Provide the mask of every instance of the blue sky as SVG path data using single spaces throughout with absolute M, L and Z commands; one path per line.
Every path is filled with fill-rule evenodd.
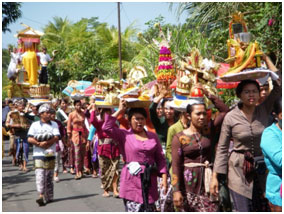
M 64 18 L 67 17 L 70 21 L 75 22 L 79 21 L 82 18 L 99 17 L 98 22 L 107 22 L 108 24 L 117 26 L 118 22 L 117 17 L 117 2 L 104 2 L 106 3 L 98 2 L 23 2 L 21 7 L 22 17 L 14 23 L 9 25 L 12 33 L 2 33 L 2 47 L 7 48 L 8 44 L 16 45 L 17 40 L 14 36 L 18 31 L 25 28 L 19 23 L 24 23 L 41 32 L 44 26 L 56 16 Z M 142 31 L 148 27 L 144 24 L 148 21 L 151 20 L 161 15 L 165 18 L 165 23 L 169 23 L 173 24 L 184 23 L 187 16 L 185 12 L 184 12 L 178 21 L 175 9 L 177 5 L 176 3 L 172 11 L 169 10 L 169 3 L 163 2 L 122 2 L 121 6 L 121 27 L 122 31 L 134 21 L 135 21 L 135 27 Z

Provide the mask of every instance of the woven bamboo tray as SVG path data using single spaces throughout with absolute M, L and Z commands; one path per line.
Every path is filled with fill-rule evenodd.
M 149 107 L 151 103 L 151 101 L 144 101 L 136 100 L 138 101 L 133 101 L 129 102 L 129 101 L 126 102 L 126 106 L 129 108 L 149 108 Z
M 110 103 L 108 103 L 104 101 L 95 101 L 95 105 L 99 108 L 117 108 L 118 106 L 119 105 L 114 105 Z
M 247 69 L 241 72 L 236 74 L 232 74 L 226 75 L 222 77 L 220 77 L 218 78 L 225 82 L 238 82 L 242 80 L 251 79 L 257 79 L 265 77 L 265 76 L 273 71 L 266 69 L 258 68 L 256 69 Z

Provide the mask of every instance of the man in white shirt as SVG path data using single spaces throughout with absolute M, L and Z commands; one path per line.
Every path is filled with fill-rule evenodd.
M 36 185 L 39 197 L 36 201 L 39 206 L 43 206 L 47 203 L 53 201 L 53 175 L 55 164 L 56 143 L 60 138 L 60 133 L 57 125 L 53 120 L 51 122 L 50 105 L 46 104 L 42 104 L 39 108 L 38 112 L 40 117 L 40 121 L 37 121 L 32 124 L 28 132 L 28 142 L 33 145 L 33 157 L 35 164 Z
M 49 62 L 53 60 L 53 57 L 52 59 L 48 53 L 47 55 L 47 48 L 43 47 L 42 50 L 42 52 L 37 53 L 37 57 L 38 56 L 40 57 L 41 71 L 40 75 L 39 76 L 39 83 L 42 84 L 48 84 L 48 75 L 47 66 Z

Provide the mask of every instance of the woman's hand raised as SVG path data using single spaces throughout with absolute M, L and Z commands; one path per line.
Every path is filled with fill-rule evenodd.
M 119 106 L 118 111 L 125 111 L 127 107 L 126 106 L 126 100 L 125 99 L 121 99 L 119 103 Z

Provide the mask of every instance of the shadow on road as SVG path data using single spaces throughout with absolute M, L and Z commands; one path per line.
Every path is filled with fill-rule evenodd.
M 88 194 L 86 195 L 81 195 L 68 197 L 62 198 L 55 198 L 53 202 L 53 203 L 56 202 L 67 200 L 73 200 L 85 198 L 92 197 L 100 194 Z
M 17 197 L 25 195 L 29 195 L 33 192 L 36 192 L 36 190 L 31 190 L 27 191 L 19 193 L 10 193 L 2 194 L 2 201 L 5 201 L 12 197 Z M 28 200 L 30 199 L 25 199 Z M 17 201 L 19 200 L 14 200 Z
M 23 183 L 31 181 L 33 178 L 34 180 L 34 174 L 26 173 L 23 172 L 14 176 L 2 176 L 2 187 L 3 189 L 8 188 L 13 188 L 18 185 L 22 185 Z
M 15 167 L 15 168 L 6 169 L 9 167 L 5 167 L 5 170 L 3 166 L 2 172 L 6 172 L 19 171 L 19 169 Z

